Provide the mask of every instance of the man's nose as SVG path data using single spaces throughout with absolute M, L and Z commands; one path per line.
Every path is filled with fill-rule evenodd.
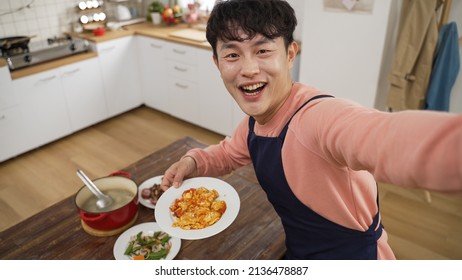
M 259 73 L 260 71 L 259 65 L 257 60 L 253 58 L 245 58 L 243 61 L 241 72 L 242 75 L 245 76 L 250 77 L 255 75 Z

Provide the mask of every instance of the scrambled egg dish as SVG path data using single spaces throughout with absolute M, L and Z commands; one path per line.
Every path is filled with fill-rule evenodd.
M 209 190 L 203 186 L 198 188 L 192 188 L 183 192 L 181 198 L 175 200 L 175 201 L 170 208 L 176 218 L 175 222 L 173 224 L 174 227 L 179 227 L 183 229 L 201 229 L 212 225 L 218 221 L 226 210 L 226 202 L 221 200 L 216 200 L 219 195 L 215 189 Z

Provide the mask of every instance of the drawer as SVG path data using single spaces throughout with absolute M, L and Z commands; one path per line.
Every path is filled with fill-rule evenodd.
M 196 56 L 197 49 L 185 45 L 177 44 L 169 44 L 167 48 L 167 58 L 173 60 L 190 64 L 195 65 L 198 63 L 197 58 L 197 54 Z
M 189 64 L 178 62 L 179 61 L 168 60 L 167 63 L 168 70 L 168 74 L 169 76 L 174 78 L 178 78 L 194 82 L 198 81 L 197 80 L 197 67 Z
M 196 83 L 185 80 L 170 77 L 169 92 L 170 110 L 169 110 L 171 114 L 179 118 L 198 125 L 199 117 L 199 102 L 198 87 Z

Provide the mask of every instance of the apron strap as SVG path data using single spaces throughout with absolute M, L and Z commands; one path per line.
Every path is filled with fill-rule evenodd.
M 297 113 L 307 104 L 312 101 L 317 99 L 331 97 L 329 98 L 334 98 L 334 96 L 325 94 L 321 94 L 323 95 L 317 95 L 313 97 L 306 101 L 303 105 L 298 108 L 288 121 L 287 123 L 281 132 L 279 136 L 279 137 L 283 142 L 284 140 L 288 129 L 288 125 Z
M 329 97 L 334 98 L 334 96 L 325 94 L 321 94 L 323 95 L 317 95 L 313 97 L 306 101 L 303 105 L 298 108 L 288 121 L 286 125 L 281 132 L 279 137 L 284 136 L 284 138 L 287 131 L 288 125 L 292 119 L 305 105 L 314 100 L 321 98 Z M 249 126 L 249 131 L 252 132 L 254 131 L 255 119 L 251 116 L 250 115 L 248 124 Z

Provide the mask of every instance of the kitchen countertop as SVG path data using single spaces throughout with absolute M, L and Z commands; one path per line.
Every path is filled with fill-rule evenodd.
M 107 30 L 104 36 L 94 36 L 92 32 L 72 33 L 68 33 L 72 36 L 85 39 L 92 42 L 100 43 L 129 36 L 138 35 L 166 40 L 174 42 L 211 50 L 211 45 L 207 42 L 199 42 L 170 36 L 169 34 L 176 31 L 183 30 L 189 27 L 185 24 L 180 24 L 172 26 L 155 26 L 150 23 L 140 23 L 138 24 L 130 25 L 116 31 Z M 97 53 L 91 52 L 87 52 L 47 62 L 21 69 L 11 71 L 11 76 L 13 80 L 59 67 L 65 65 L 70 64 L 97 56 Z M 0 58 L 0 67 L 7 65 L 6 61 Z
M 91 32 L 75 33 L 70 33 L 71 36 L 82 38 L 96 43 L 106 42 L 111 40 L 134 35 L 138 35 L 171 41 L 174 42 L 189 45 L 200 48 L 211 49 L 210 45 L 207 41 L 203 42 L 200 42 L 192 40 L 179 38 L 171 36 L 169 34 L 176 31 L 187 29 L 190 28 L 185 24 L 181 24 L 169 26 L 162 25 L 160 26 L 155 26 L 151 23 L 145 22 L 142 23 L 126 26 L 122 29 L 113 31 L 109 30 L 106 31 L 105 35 L 101 36 L 94 36 Z

